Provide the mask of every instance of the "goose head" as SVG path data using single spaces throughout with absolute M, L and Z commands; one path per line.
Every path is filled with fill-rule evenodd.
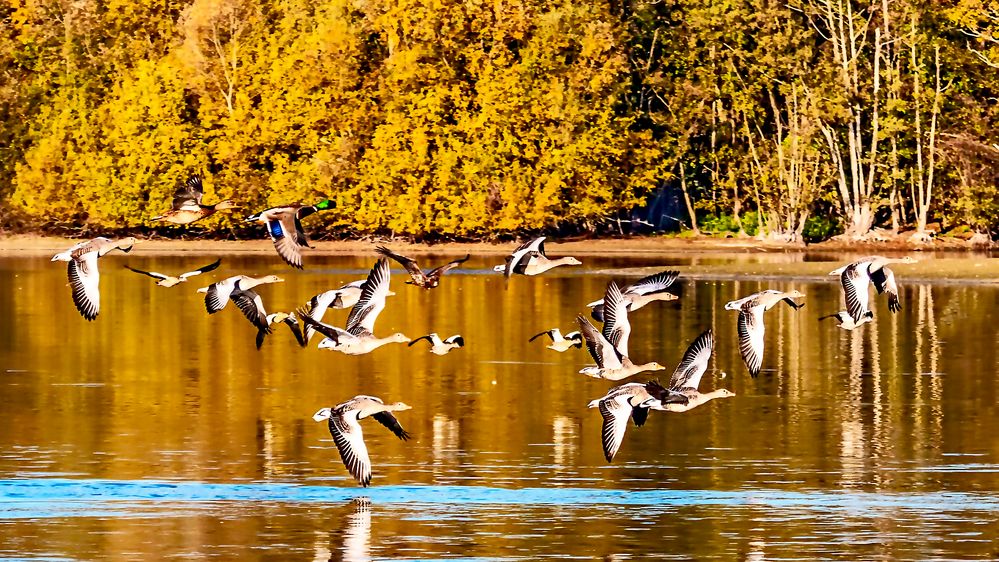
M 900 259 L 899 259 L 897 263 L 906 264 L 911 264 L 916 263 L 919 261 L 918 260 L 909 256 L 905 256 Z
M 401 411 L 408 410 L 412 409 L 412 407 L 402 402 L 397 402 L 392 404 L 387 405 L 387 409 L 394 411 Z
M 284 282 L 284 279 L 279 277 L 276 275 L 269 275 L 259 279 L 260 284 Z
M 782 294 L 786 298 L 793 298 L 791 299 L 800 298 L 804 298 L 805 296 L 806 295 L 797 290 L 792 290 L 790 291 Z
M 722 388 L 715 391 L 716 395 L 720 398 L 725 398 L 737 396 L 735 393 L 727 389 Z
M 406 335 L 397 332 L 393 334 L 387 338 L 390 342 L 401 343 L 407 343 L 411 340 Z
M 337 342 L 332 339 L 327 337 L 322 340 L 318 345 L 318 349 L 330 349 L 332 350 L 337 348 Z
M 582 262 L 574 257 L 569 256 L 561 258 L 561 261 L 566 265 L 582 265 Z
M 317 422 L 328 420 L 331 416 L 332 412 L 331 408 L 323 408 L 316 412 L 313 416 L 313 420 Z

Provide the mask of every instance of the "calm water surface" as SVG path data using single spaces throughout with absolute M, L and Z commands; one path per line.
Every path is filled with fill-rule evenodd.
M 999 300 L 996 286 L 907 284 L 901 267 L 903 311 L 890 316 L 883 298 L 876 299 L 876 323 L 850 334 L 816 318 L 841 309 L 837 282 L 699 280 L 686 282 L 680 302 L 652 304 L 633 314 L 632 357 L 674 366 L 691 339 L 710 326 L 717 334 L 716 354 L 700 390 L 726 387 L 738 394 L 683 414 L 653 413 L 645 428 L 630 428 L 614 464 L 603 461 L 599 414 L 585 405 L 612 385 L 575 373 L 590 361 L 584 349 L 558 354 L 527 338 L 555 325 L 569 332 L 584 304 L 601 296 L 609 278 L 601 270 L 632 265 L 689 265 L 692 260 L 677 255 L 637 260 L 583 259 L 585 266 L 505 282 L 487 270 L 498 259 L 474 258 L 430 292 L 407 286 L 400 268 L 391 280 L 396 293 L 378 320 L 377 333 L 464 335 L 467 346 L 440 358 L 423 346 L 390 345 L 360 358 L 297 346 L 283 325 L 256 352 L 253 328 L 232 306 L 209 318 L 195 289 L 230 274 L 280 274 L 287 282 L 259 289 L 268 310 L 292 310 L 314 294 L 363 277 L 375 258 L 308 256 L 306 271 L 292 271 L 270 255 L 225 257 L 221 269 L 168 290 L 122 268 L 123 264 L 175 274 L 208 263 L 212 256 L 162 256 L 138 253 L 101 258 L 102 310 L 96 322 L 83 321 L 72 305 L 63 265 L 44 258 L 0 258 L 0 390 L 0 557 L 49 560 L 146 559 L 342 560 L 447 558 L 473 560 L 559 558 L 746 560 L 885 559 L 986 559 L 999 557 L 999 452 L 996 370 L 999 339 L 992 315 Z M 342 466 L 325 425 L 311 421 L 311 414 L 362 392 L 415 406 L 397 417 L 416 438 L 404 444 L 375 423 L 364 423 L 375 472 L 371 489 L 360 489 Z M 767 287 L 807 293 L 806 306 L 797 312 L 781 305 L 768 313 L 764 371 L 751 380 L 736 347 L 736 317 L 723 303 Z M 342 325 L 347 311 L 329 311 L 327 321 Z

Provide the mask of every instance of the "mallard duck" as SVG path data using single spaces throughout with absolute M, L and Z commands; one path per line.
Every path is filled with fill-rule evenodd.
M 401 264 L 411 276 L 411 280 L 406 282 L 406 284 L 411 284 L 427 289 L 432 289 L 437 287 L 443 274 L 455 268 L 470 259 L 470 253 L 463 258 L 451 261 L 447 264 L 434 268 L 425 274 L 416 261 L 410 258 L 395 253 L 383 246 L 377 246 L 376 251 L 380 254 L 390 258 Z
M 804 298 L 803 294 L 795 290 L 784 292 L 773 290 L 766 290 L 737 300 L 726 303 L 725 310 L 739 310 L 738 325 L 738 330 L 741 354 L 752 377 L 757 377 L 762 365 L 762 358 L 764 350 L 764 340 L 765 328 L 763 318 L 763 313 L 780 302 L 784 302 L 796 310 L 805 305 L 794 302 L 793 298 Z
M 409 342 L 408 346 L 411 347 L 418 342 L 425 339 L 431 344 L 431 352 L 437 355 L 444 355 L 453 350 L 464 346 L 464 340 L 462 336 L 458 335 L 454 335 L 442 341 L 437 333 L 432 333 L 427 335 L 417 338 Z
M 714 341 L 712 329 L 708 329 L 697 337 L 688 347 L 670 380 L 669 392 L 687 397 L 687 401 L 664 404 L 662 409 L 672 412 L 685 412 L 716 398 L 725 398 L 735 396 L 732 391 L 722 388 L 703 394 L 698 391 L 698 386 L 713 353 Z
M 839 275 L 841 279 L 847 310 L 856 327 L 864 323 L 864 318 L 869 311 L 869 295 L 868 284 L 873 283 L 878 293 L 887 293 L 890 312 L 894 313 L 900 310 L 899 294 L 893 271 L 886 266 L 893 263 L 909 264 L 916 263 L 915 259 L 907 256 L 902 258 L 889 258 L 878 256 L 870 256 L 831 271 L 829 275 Z
M 494 271 L 503 272 L 505 277 L 509 278 L 513 273 L 531 276 L 540 274 L 555 267 L 563 265 L 582 265 L 580 261 L 573 257 L 563 257 L 552 260 L 547 257 L 544 248 L 544 241 L 547 237 L 538 237 L 519 246 L 507 257 L 504 265 L 493 266 Z
M 93 239 L 76 244 L 69 249 L 54 256 L 51 261 L 63 261 L 68 262 L 68 277 L 72 292 L 72 298 L 77 309 L 86 320 L 91 321 L 95 319 L 100 312 L 99 273 L 97 259 L 116 249 L 128 253 L 137 241 L 132 236 L 115 241 L 102 237 L 98 237 Z
M 844 310 L 836 313 L 820 317 L 820 321 L 825 319 L 834 318 L 837 320 L 837 326 L 842 329 L 851 331 L 864 324 L 873 320 L 874 317 L 873 312 L 868 310 L 864 313 L 859 322 L 855 322 L 849 312 Z
M 628 383 L 610 389 L 604 397 L 592 401 L 588 404 L 588 408 L 598 408 L 603 418 L 602 431 L 602 444 L 606 460 L 611 463 L 621 445 L 627 428 L 629 418 L 634 419 L 635 425 L 639 427 L 645 424 L 650 409 L 663 410 L 666 405 L 685 404 L 688 400 L 685 396 L 671 392 L 654 380 L 646 383 Z
M 571 332 L 563 336 L 558 328 L 554 328 L 534 335 L 528 341 L 532 342 L 536 339 L 544 335 L 548 335 L 551 340 L 551 344 L 545 347 L 559 352 L 563 352 L 568 350 L 573 347 L 579 348 L 582 347 L 583 339 L 582 334 L 578 331 Z
M 372 474 L 371 464 L 359 421 L 370 416 L 390 430 L 400 439 L 405 441 L 411 438 L 391 412 L 408 410 L 412 407 L 401 402 L 386 405 L 379 397 L 359 395 L 332 408 L 322 408 L 312 417 L 316 422 L 328 421 L 328 427 L 345 467 L 361 486 L 368 487 Z
M 175 277 L 156 272 L 145 271 L 125 265 L 124 267 L 134 272 L 149 276 L 158 280 L 155 284 L 165 287 L 171 287 L 186 281 L 191 277 L 214 270 L 221 264 L 221 258 L 212 263 L 201 267 L 195 270 L 183 273 Z
M 623 296 L 627 303 L 627 310 L 631 312 L 639 309 L 652 301 L 669 301 L 679 299 L 678 287 L 675 283 L 679 275 L 677 271 L 666 270 L 643 278 L 636 282 L 622 289 Z M 587 307 L 592 308 L 591 316 L 596 320 L 603 322 L 603 298 L 587 304 Z
M 297 319 L 293 313 L 278 312 L 266 315 L 266 322 L 268 326 L 278 323 L 283 323 L 288 325 L 296 340 L 301 347 L 306 347 L 308 343 L 303 334 Z M 256 349 L 261 349 L 265 338 L 269 331 L 258 330 L 256 341 Z
M 585 367 L 578 372 L 592 377 L 615 381 L 624 379 L 642 372 L 664 370 L 663 366 L 655 362 L 637 365 L 624 355 L 612 344 L 584 317 L 579 315 L 577 320 L 588 350 L 595 361 L 598 365 Z
M 327 198 L 314 205 L 304 205 L 299 203 L 270 208 L 247 217 L 246 222 L 257 222 L 267 225 L 269 234 L 280 257 L 288 264 L 296 268 L 303 268 L 300 247 L 310 247 L 300 221 L 304 218 L 319 211 L 328 210 L 335 207 L 335 203 Z
M 352 355 L 366 354 L 388 343 L 406 343 L 410 341 L 403 333 L 397 333 L 385 338 L 377 338 L 373 332 L 374 323 L 384 306 L 389 291 L 390 269 L 386 259 L 381 257 L 372 269 L 362 286 L 361 297 L 349 313 L 345 330 L 313 320 L 306 312 L 300 310 L 301 320 L 327 337 L 319 343 L 319 349 L 330 349 Z
M 201 177 L 197 175 L 190 178 L 175 192 L 172 203 L 172 208 L 162 215 L 154 217 L 150 220 L 162 221 L 180 225 L 189 224 L 212 215 L 219 210 L 232 209 L 237 207 L 229 200 L 224 200 L 212 205 L 205 205 L 201 203 L 203 195 L 203 187 Z
M 348 283 L 335 290 L 326 291 L 312 297 L 303 310 L 304 314 L 313 320 L 321 322 L 328 308 L 339 309 L 353 308 L 361 296 L 361 288 L 366 280 L 362 279 Z M 305 325 L 305 339 L 310 342 L 315 330 L 311 325 Z M 395 296 L 396 292 L 389 290 L 386 296 Z

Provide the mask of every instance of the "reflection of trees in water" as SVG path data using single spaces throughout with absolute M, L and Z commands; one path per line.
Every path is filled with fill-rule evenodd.
M 328 533 L 317 531 L 313 562 L 351 562 L 368 561 L 372 559 L 370 555 L 371 531 L 371 523 L 370 500 L 366 497 L 357 497 L 347 506 L 348 512 L 339 512 L 326 520 L 341 522 L 340 526 L 330 529 Z
M 570 418 L 563 416 L 556 416 L 552 421 L 553 442 L 554 446 L 553 451 L 553 463 L 556 469 L 560 471 L 567 468 L 572 468 L 575 464 L 577 448 L 578 434 L 576 422 Z
M 914 389 L 915 395 L 913 401 L 916 411 L 914 416 L 916 444 L 916 452 L 935 453 L 940 451 L 943 415 L 942 405 L 943 379 L 938 370 L 940 346 L 932 291 L 929 285 L 923 284 L 916 287 L 914 303 L 916 310 L 916 321 L 913 326 L 915 342 Z
M 440 465 L 439 461 L 445 460 L 449 461 L 453 461 L 457 459 L 459 451 L 459 444 L 460 426 L 457 420 L 452 419 L 442 414 L 436 414 L 433 419 L 432 432 L 432 449 L 435 462 L 434 467 L 435 471 L 439 470 Z

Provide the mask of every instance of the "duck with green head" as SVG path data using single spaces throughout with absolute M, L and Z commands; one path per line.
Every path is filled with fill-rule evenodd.
M 298 203 L 270 208 L 247 217 L 246 222 L 259 222 L 266 225 L 276 249 L 281 258 L 290 265 L 296 268 L 303 268 L 300 247 L 310 247 L 301 224 L 301 219 L 319 211 L 329 210 L 335 207 L 335 203 L 325 197 L 319 203 L 312 205 L 305 205 Z

